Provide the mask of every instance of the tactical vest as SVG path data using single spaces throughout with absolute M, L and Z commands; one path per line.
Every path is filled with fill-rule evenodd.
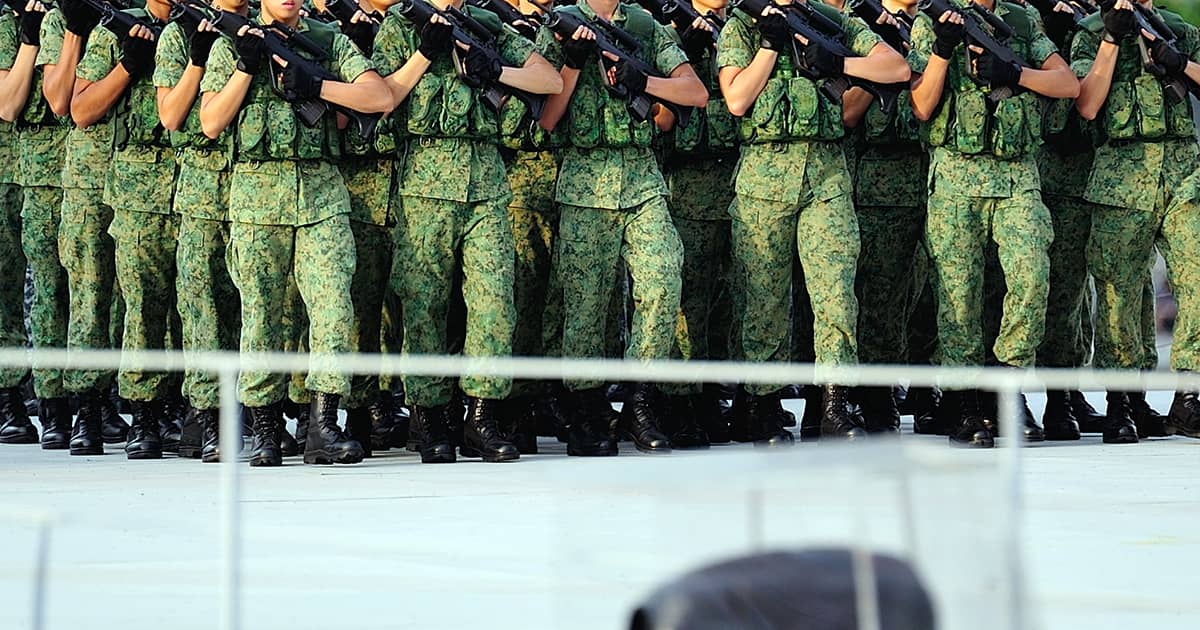
M 911 91 L 903 90 L 899 95 L 894 111 L 890 114 L 885 113 L 877 98 L 870 106 L 863 120 L 863 139 L 870 145 L 899 145 L 920 143 L 920 125 L 911 107 Z
M 675 127 L 674 146 L 676 151 L 697 155 L 709 155 L 716 156 L 736 152 L 738 145 L 738 129 L 736 120 L 729 111 L 721 94 L 716 76 L 714 56 L 710 50 L 706 50 L 703 59 L 693 62 L 693 66 L 706 84 L 710 97 L 706 109 L 695 111 L 687 127 Z
M 164 148 L 172 146 L 170 140 L 159 119 L 157 105 L 157 89 L 149 75 L 139 79 L 129 87 L 125 97 L 118 101 L 114 115 L 115 145 L 118 151 L 131 147 L 155 147 Z M 144 20 L 156 21 L 155 17 L 142 8 L 125 9 L 125 13 Z
M 365 139 L 358 131 L 357 127 L 353 122 L 340 132 L 342 143 L 342 154 L 364 157 L 388 157 L 395 156 L 397 152 L 403 145 L 402 139 L 407 135 L 403 121 L 396 119 L 404 116 L 399 108 L 378 122 L 374 138 L 370 140 Z
M 565 145 L 564 133 L 561 126 L 552 131 L 547 131 L 534 120 L 525 104 L 515 98 L 508 98 L 501 109 L 499 120 L 501 146 L 514 150 L 532 152 L 557 149 Z
M 1178 100 L 1165 89 L 1162 82 L 1143 68 L 1137 39 L 1130 37 L 1121 43 L 1107 100 L 1098 118 L 1099 126 L 1109 141 L 1160 141 L 1166 139 L 1193 139 L 1195 131 L 1189 96 Z M 1193 29 L 1179 15 L 1160 9 L 1155 9 L 1163 21 L 1182 41 L 1186 32 Z M 1104 24 L 1098 13 L 1083 21 L 1083 28 L 1096 35 L 1103 34 Z
M 495 141 L 499 133 L 498 116 L 481 100 L 482 93 L 463 82 L 453 69 L 453 63 L 447 56 L 434 61 L 412 90 L 405 101 L 407 112 L 406 128 L 409 134 L 423 137 L 462 138 Z M 468 5 L 463 7 L 466 14 L 483 24 L 493 34 L 501 30 L 501 21 L 491 12 Z M 399 14 L 397 7 L 392 7 L 395 14 L 414 34 L 414 48 L 419 42 L 419 28 Z
M 960 46 L 955 52 L 948 71 L 946 91 L 939 110 L 931 120 L 921 126 L 925 142 L 932 147 L 947 147 L 966 155 L 987 154 L 1002 160 L 1013 160 L 1029 155 L 1041 142 L 1042 111 L 1040 98 L 1033 92 L 1024 92 L 993 104 L 987 99 L 991 89 L 976 85 L 969 77 L 965 57 Z M 1001 17 L 1015 32 L 1010 47 L 1019 58 L 1029 60 L 1038 28 L 1024 7 L 1010 2 L 997 2 L 997 8 L 1007 9 Z
M 269 82 L 269 70 L 255 75 L 238 118 L 237 135 L 235 142 L 238 161 L 313 160 L 338 157 L 341 153 L 340 143 L 333 113 L 329 111 L 313 128 L 303 124 L 294 112 L 291 105 L 273 92 Z M 332 56 L 334 36 L 338 33 L 337 27 L 308 18 L 301 18 L 306 29 L 302 34 L 317 44 L 327 55 Z M 297 49 L 297 54 L 309 59 L 315 59 L 306 51 Z
M 588 66 L 581 73 L 564 120 L 560 125 L 565 131 L 566 137 L 572 146 L 583 149 L 637 147 L 642 148 L 651 147 L 655 129 L 652 116 L 639 123 L 631 115 L 624 100 L 614 95 L 606 86 L 600 72 L 596 71 L 596 59 L 589 59 Z M 637 56 L 642 61 L 653 66 L 655 61 L 647 49 L 654 36 L 655 22 L 652 16 L 641 7 L 622 3 L 618 7 L 626 19 L 621 28 L 642 44 Z M 586 21 L 588 17 L 575 5 L 556 8 Z
M 748 144 L 779 143 L 816 140 L 833 141 L 841 139 L 845 134 L 840 105 L 831 101 L 820 92 L 818 83 L 800 75 L 793 58 L 790 54 L 780 54 L 766 84 L 749 111 L 741 119 L 738 129 L 741 141 Z M 739 9 L 734 11 L 733 18 L 745 22 L 747 28 L 757 35 L 758 31 L 749 15 Z M 839 21 L 843 19 L 839 13 L 818 2 L 810 2 L 811 6 Z

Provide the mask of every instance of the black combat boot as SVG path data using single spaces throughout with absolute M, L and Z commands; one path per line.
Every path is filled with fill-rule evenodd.
M 538 454 L 537 433 L 538 420 L 536 407 L 532 398 L 524 396 L 515 396 L 505 400 L 496 401 L 495 414 L 497 418 L 497 424 L 503 437 L 517 448 L 521 455 Z
M 364 458 L 373 456 L 372 441 L 372 430 L 370 413 L 367 407 L 347 408 L 346 427 L 345 432 L 349 438 L 359 443 L 362 448 Z
M 157 400 L 147 401 L 134 401 L 129 401 L 132 419 L 125 449 L 128 460 L 161 459 L 163 454 L 163 446 L 160 430 L 161 418 L 164 412 L 162 402 Z
M 253 467 L 265 467 L 280 466 L 282 462 L 282 454 L 280 444 L 280 428 L 283 423 L 281 407 L 277 404 L 261 407 L 247 407 L 251 420 L 253 434 L 249 465 Z M 313 400 L 314 404 L 322 394 L 314 394 Z M 318 430 L 313 432 L 320 436 L 322 431 Z M 336 417 L 336 401 L 334 407 L 334 413 Z M 317 463 L 308 461 L 306 452 L 306 463 Z M 310 447 L 314 445 L 310 439 Z
M 942 408 L 950 407 L 957 410 L 957 422 L 949 433 L 949 440 L 952 445 L 973 448 L 994 448 L 994 437 L 985 426 L 985 418 L 980 408 L 979 393 L 975 390 L 943 392 Z
M 1083 393 L 1077 390 L 1069 390 L 1068 395 L 1074 417 L 1079 426 L 1081 433 L 1102 433 L 1105 426 L 1106 416 L 1095 409 L 1087 400 Z
M 1129 444 L 1138 442 L 1136 425 L 1132 418 L 1128 393 L 1110 391 L 1107 395 L 1107 404 L 1105 424 L 1103 432 L 1103 442 L 1111 444 Z
M 309 406 L 286 399 L 284 399 L 283 403 L 284 414 L 296 421 L 297 425 L 295 436 L 298 452 L 305 452 L 309 423 Z
M 14 387 L 0 390 L 0 443 L 7 444 L 37 444 L 39 440 L 38 431 L 29 418 L 22 393 L 19 387 Z
M 188 405 L 183 397 L 173 393 L 160 401 L 161 412 L 159 420 L 159 433 L 162 444 L 162 448 L 165 453 L 178 453 L 180 446 L 182 428 L 186 420 Z
M 774 412 L 779 400 L 777 392 L 763 395 L 755 395 L 740 387 L 736 395 L 730 424 L 732 440 L 739 442 L 753 442 L 756 446 L 765 447 L 791 446 L 794 442 L 794 435 L 782 425 L 782 417 Z
M 696 416 L 697 422 L 708 438 L 709 443 L 714 444 L 728 443 L 730 439 L 730 434 L 727 410 L 723 405 L 724 401 L 720 396 L 717 386 L 706 384 L 702 392 L 692 396 L 691 406 Z
M 823 415 L 821 425 L 821 438 L 840 438 L 850 441 L 860 441 L 866 438 L 868 434 L 867 430 L 862 426 L 861 421 L 851 409 L 848 397 L 848 388 L 836 385 L 825 385 L 823 393 Z
M 367 408 L 370 421 L 370 435 L 369 442 L 371 451 L 386 451 L 391 449 L 393 445 L 392 433 L 396 428 L 396 423 L 393 411 L 393 400 L 391 392 L 381 390 L 378 396 Z M 363 444 L 365 450 L 367 445 Z
M 200 419 L 201 411 L 189 405 L 187 411 L 180 435 L 178 453 L 181 458 L 197 459 L 201 457 L 203 446 L 203 430 Z
M 802 442 L 819 440 L 821 436 L 822 409 L 823 405 L 821 388 L 814 385 L 804 385 L 802 392 L 802 397 L 804 401 L 804 408 L 800 423 L 799 435 Z
M 705 449 L 710 447 L 709 438 L 701 426 L 698 413 L 693 403 L 697 395 L 673 395 L 667 397 L 667 404 L 668 412 L 666 418 L 669 422 L 663 427 L 673 448 L 684 450 L 693 449 Z
M 661 429 L 663 410 L 663 403 L 656 387 L 651 384 L 639 383 L 634 385 L 628 401 L 624 405 L 622 412 L 627 425 L 627 437 L 633 442 L 636 449 L 644 453 L 657 454 L 665 454 L 671 452 L 671 443 Z
M 410 410 L 406 405 L 402 394 L 394 394 L 391 399 L 392 403 L 390 407 L 390 411 L 394 424 L 390 432 L 388 442 L 391 448 L 405 448 L 408 436 L 411 418 Z
M 1200 438 L 1200 399 L 1197 392 L 1176 392 L 1165 423 L 1165 432 L 1169 435 L 1180 435 L 1192 438 Z
M 408 450 L 420 453 L 422 463 L 455 463 L 456 453 L 447 433 L 447 405 L 431 407 L 413 406 L 407 442 Z
M 566 432 L 568 455 L 588 457 L 599 456 L 614 456 L 618 454 L 618 445 L 612 434 L 610 413 L 612 408 L 606 397 L 604 388 L 593 388 L 572 392 L 564 391 L 562 398 L 566 400 L 565 411 L 568 415 L 568 424 L 565 428 Z
M 463 444 L 463 434 L 467 402 L 465 394 L 460 390 L 457 389 L 450 402 L 446 407 L 446 426 L 447 434 L 453 446 L 457 448 Z
M 949 434 L 948 425 L 941 411 L 943 396 L 939 388 L 909 387 L 906 398 L 906 407 L 911 410 L 913 418 L 913 430 L 915 434 L 930 435 L 940 435 L 944 436 Z
M 278 434 L 280 439 L 280 450 L 283 457 L 291 457 L 301 454 L 302 450 L 294 437 L 286 429 L 286 421 L 280 408 L 277 418 L 279 422 Z
M 899 434 L 900 422 L 900 415 L 892 387 L 863 387 L 856 389 L 857 397 L 863 416 L 865 429 L 872 434 Z
M 69 453 L 73 456 L 102 455 L 105 442 L 102 437 L 101 429 L 102 423 L 102 393 L 93 389 L 79 395 L 80 404 L 73 428 L 69 445 Z
M 471 458 L 480 458 L 485 462 L 497 463 L 517 460 L 520 456 L 519 449 L 501 435 L 495 415 L 497 400 L 468 397 L 468 407 L 464 428 L 463 444 L 460 449 L 461 456 Z
M 197 410 L 197 421 L 200 427 L 201 441 L 200 458 L 203 463 L 216 463 L 220 461 L 219 424 L 217 409 Z
M 1068 392 L 1060 390 L 1048 390 L 1046 394 L 1047 400 L 1042 420 L 1044 427 L 1045 440 L 1054 441 L 1069 441 L 1081 439 L 1081 433 L 1070 402 Z
M 364 454 L 360 444 L 343 433 L 338 424 L 338 405 L 340 397 L 336 394 L 320 392 L 311 392 L 307 437 L 303 460 L 307 464 L 327 465 L 334 464 L 354 464 L 362 461 Z
M 1137 427 L 1139 438 L 1162 437 L 1167 437 L 1166 418 L 1149 405 L 1144 391 L 1129 392 L 1131 416 Z
M 60 450 L 67 449 L 69 445 L 72 426 L 72 417 L 69 403 L 66 398 L 38 399 L 38 417 L 42 426 L 41 447 L 46 450 Z
M 121 417 L 115 398 L 115 385 L 112 393 L 104 393 L 100 394 L 101 433 L 104 444 L 122 444 L 127 442 L 130 425 Z

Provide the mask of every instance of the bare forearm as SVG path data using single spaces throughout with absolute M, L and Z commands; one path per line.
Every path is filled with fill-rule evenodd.
M 165 128 L 172 131 L 178 131 L 183 125 L 199 94 L 199 88 L 205 69 L 188 64 L 179 82 L 172 88 L 159 88 L 159 94 L 158 107 L 160 120 Z
M 419 54 L 415 54 L 407 60 L 401 68 L 388 75 L 384 80 L 392 95 L 393 109 L 399 106 L 409 95 L 431 64 L 430 60 Z
M 527 92 L 535 94 L 555 94 L 562 91 L 563 83 L 562 78 L 553 66 L 539 56 L 534 55 L 521 67 L 504 67 L 500 77 L 500 82 L 508 86 Z
M 845 59 L 844 71 L 846 75 L 882 84 L 898 83 L 908 81 L 911 75 L 911 71 L 904 58 L 893 49 L 884 44 L 877 44 L 866 57 L 849 57 Z
M 1065 64 L 1062 68 L 1039 70 L 1025 68 L 1021 74 L 1020 85 L 1036 93 L 1055 99 L 1074 98 L 1079 95 L 1079 81 Z
M 873 95 L 865 90 L 856 87 L 847 90 L 843 96 L 842 107 L 842 114 L 843 124 L 849 128 L 853 128 L 858 127 L 874 99 Z
M 1090 69 L 1085 77 L 1079 81 L 1080 87 L 1080 92 L 1075 104 L 1077 110 L 1084 119 L 1091 120 L 1095 119 L 1107 98 L 1112 83 L 1112 79 L 1119 50 L 1118 46 L 1102 41 Z
M 940 103 L 945 85 L 945 81 L 949 62 L 945 59 L 932 54 L 929 58 L 925 71 L 912 83 L 911 95 L 912 107 L 914 114 L 919 120 L 926 121 L 930 119 Z
M 353 83 L 347 83 L 335 81 L 326 81 L 322 83 L 320 97 L 323 101 L 365 113 L 386 113 L 391 111 L 393 107 L 393 100 L 391 91 L 374 72 L 369 72 L 357 78 Z
M 550 131 L 556 127 L 565 114 L 578 82 L 580 71 L 564 65 L 559 74 L 562 82 L 562 90 L 556 94 L 552 94 L 547 97 L 539 124 L 544 129 Z
M 57 64 L 47 64 L 44 69 L 44 75 L 43 93 L 53 112 L 58 116 L 64 116 L 69 115 L 77 66 L 82 50 L 82 40 L 76 35 L 67 31 L 64 37 L 63 44 Z
M 238 114 L 253 79 L 252 75 L 236 71 L 221 91 L 214 93 L 205 93 L 202 97 L 200 116 L 202 130 L 205 136 L 215 139 L 225 130 Z
M 34 64 L 38 50 L 37 46 L 21 45 L 13 66 L 0 81 L 0 119 L 10 122 L 14 121 L 23 109 L 28 100 L 32 82 Z
M 766 85 L 778 57 L 778 53 L 765 49 L 759 49 L 751 63 L 744 68 L 728 67 L 721 69 L 720 76 L 721 89 L 728 108 L 735 116 L 741 116 L 748 112 Z
M 131 78 L 123 65 L 118 63 L 104 78 L 95 82 L 77 81 L 71 104 L 71 115 L 76 125 L 84 129 L 102 119 L 117 102 L 131 82 Z
M 703 84 L 689 71 L 689 76 L 680 76 L 668 78 L 647 77 L 646 93 L 656 97 L 679 105 L 695 107 L 703 107 L 707 105 L 708 93 Z

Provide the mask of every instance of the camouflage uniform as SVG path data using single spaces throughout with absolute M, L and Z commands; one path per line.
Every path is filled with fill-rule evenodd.
M 226 255 L 230 232 L 227 207 L 232 134 L 226 131 L 216 141 L 203 136 L 199 120 L 200 99 L 198 95 L 180 130 L 169 134 L 180 167 L 174 190 L 174 211 L 179 216 L 178 247 L 175 254 L 178 309 L 182 323 L 182 345 L 187 352 L 236 349 L 240 326 L 239 298 L 226 265 Z M 156 88 L 175 88 L 190 63 L 188 36 L 178 23 L 171 23 L 163 30 L 158 42 L 153 82 Z M 216 409 L 220 403 L 218 374 L 187 369 L 182 392 L 195 409 Z
M 666 197 L 669 192 L 650 148 L 653 122 L 634 123 L 624 102 L 610 94 L 596 65 L 587 65 L 581 72 L 564 119 L 558 125 L 570 146 L 564 152 L 554 198 L 560 205 L 558 270 L 563 289 L 564 319 L 562 350 L 565 357 L 597 358 L 604 356 L 606 327 L 619 260 L 624 262 L 633 278 L 632 294 L 635 306 L 626 358 L 644 360 L 669 358 L 679 306 L 682 247 L 670 217 Z M 611 21 L 641 41 L 641 59 L 666 76 L 688 60 L 667 28 L 657 23 L 642 8 L 620 3 Z M 563 64 L 562 48 L 548 29 L 542 28 L 537 41 L 547 59 L 559 69 Z M 602 381 L 575 379 L 566 381 L 568 389 L 581 390 L 602 386 Z M 566 9 L 591 20 L 596 13 L 582 1 Z
M 405 329 L 404 348 L 407 354 L 439 354 L 448 352 L 447 323 L 453 278 L 460 273 L 468 313 L 463 355 L 481 357 L 510 355 L 514 322 L 512 229 L 505 209 L 511 194 L 497 145 L 499 126 L 475 91 L 457 78 L 452 60 L 447 56 L 434 61 L 406 99 L 408 140 L 406 161 L 401 169 L 401 229 L 396 232 L 400 275 L 391 279 L 403 301 Z M 387 14 L 376 39 L 374 58 L 381 74 L 388 75 L 399 69 L 418 50 L 418 30 L 394 9 Z M 533 45 L 487 12 L 467 6 L 466 10 L 496 32 L 499 51 L 507 65 L 522 66 L 534 51 Z M 405 375 L 404 382 L 409 403 L 425 407 L 437 407 L 450 401 L 455 389 L 453 378 Z M 511 391 L 511 379 L 464 375 L 458 383 L 467 396 L 485 399 L 504 399 Z
M 752 108 L 740 122 L 742 153 L 735 180 L 735 198 L 731 206 L 733 255 L 742 275 L 743 298 L 741 340 L 746 361 L 787 361 L 790 354 L 788 330 L 793 291 L 801 291 L 801 279 L 792 265 L 798 259 L 813 307 L 815 360 L 827 364 L 851 364 L 857 361 L 856 329 L 859 308 L 854 293 L 856 265 L 860 252 L 859 229 L 851 198 L 851 181 L 840 141 L 844 133 L 840 107 L 819 94 L 816 84 L 800 76 L 790 55 L 779 55 L 768 82 Z M 737 9 L 721 34 L 717 66 L 747 68 L 759 49 L 761 36 L 751 17 Z M 849 47 L 860 55 L 867 55 L 880 40 L 862 21 L 848 18 L 823 4 L 809 4 L 843 26 Z M 747 385 L 752 395 L 767 395 L 779 388 L 772 384 Z
M 44 65 L 57 63 L 62 44 L 63 18 L 60 10 L 54 8 L 44 18 L 30 99 L 17 122 L 18 170 L 25 201 L 21 210 L 22 246 L 33 273 L 34 296 L 30 315 L 33 343 L 36 348 L 61 348 L 66 347 L 69 297 L 66 271 L 59 258 L 58 236 L 62 196 L 61 181 L 64 145 L 70 118 L 55 117 L 43 95 Z M 38 398 L 58 398 L 67 396 L 60 368 L 40 368 L 33 371 L 34 392 Z
M 1146 313 L 1152 313 L 1153 296 L 1146 291 L 1146 269 L 1155 245 L 1166 259 L 1179 309 L 1171 360 L 1173 369 L 1200 370 L 1200 325 L 1195 321 L 1200 274 L 1197 255 L 1200 250 L 1200 196 L 1194 174 L 1199 163 L 1190 99 L 1172 101 L 1157 79 L 1143 70 L 1138 47 L 1130 40 L 1121 42 L 1110 91 L 1095 124 L 1107 139 L 1098 147 L 1084 197 L 1095 205 L 1086 258 L 1098 292 L 1095 366 L 1101 368 L 1147 368 Z M 1072 44 L 1072 68 L 1081 78 L 1089 72 L 1101 42 L 1104 26 L 1099 14 L 1088 18 Z M 1192 61 L 1200 61 L 1200 34 L 1174 13 L 1156 10 L 1178 37 L 1177 49 Z
M 349 376 L 319 368 L 322 357 L 351 351 L 353 311 L 349 292 L 356 259 L 349 219 L 350 202 L 342 176 L 330 160 L 339 153 L 340 141 L 330 115 L 312 129 L 302 125 L 287 102 L 271 90 L 266 66 L 254 78 L 235 124 L 235 157 L 230 185 L 229 216 L 232 221 L 228 264 L 242 301 L 241 352 L 283 351 L 291 335 L 284 321 L 290 274 L 294 273 L 295 283 L 306 306 L 314 368 L 305 380 L 307 390 L 344 396 L 349 392 Z M 332 27 L 305 18 L 296 26 L 330 52 L 324 66 L 348 83 L 374 67 L 347 38 Z M 265 407 L 280 401 L 287 394 L 287 375 L 244 371 L 239 378 L 240 398 L 248 407 Z M 202 92 L 219 93 L 233 74 L 237 64 L 230 40 L 222 38 L 214 44 L 201 86 Z
M 992 350 L 999 363 L 1031 368 L 1043 335 L 1049 270 L 1047 251 L 1053 239 L 1052 221 L 1039 193 L 1040 182 L 1034 150 L 1040 142 L 1041 103 L 1038 96 L 1028 92 L 1003 100 L 993 109 L 986 103 L 987 91 L 975 85 L 968 76 L 961 47 L 955 53 L 948 69 L 942 107 L 922 128 L 927 144 L 932 146 L 926 239 L 933 261 L 937 302 L 940 362 L 945 365 L 983 365 L 988 354 L 985 347 L 983 286 L 986 251 L 990 242 L 998 244 L 998 258 L 1006 286 L 998 335 Z M 1033 67 L 1040 67 L 1057 49 L 1039 28 L 1037 21 L 1023 6 L 1000 2 L 994 12 L 1014 29 L 1013 50 Z M 924 72 L 933 48 L 934 34 L 929 16 L 918 14 L 913 29 L 909 64 L 915 72 Z
M 22 194 L 18 183 L 16 127 L 10 123 L 0 121 L 0 276 L 6 280 L 0 290 L 0 347 L 24 347 L 26 343 L 23 309 L 26 260 L 21 245 L 21 218 Z M 0 69 L 9 69 L 14 65 L 20 44 L 17 32 L 15 14 L 6 7 L 0 13 Z M 0 370 L 0 388 L 10 388 L 18 386 L 28 370 L 22 367 L 5 367 Z

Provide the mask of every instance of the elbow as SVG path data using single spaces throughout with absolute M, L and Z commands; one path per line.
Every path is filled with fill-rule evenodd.
M 173 132 L 177 132 L 181 130 L 183 126 L 185 118 L 184 117 L 170 116 L 163 116 L 160 112 L 160 121 L 164 129 Z
M 752 103 L 743 99 L 726 99 L 726 107 L 733 116 L 738 117 L 744 117 L 749 110 Z
M 896 69 L 894 83 L 910 83 L 912 76 L 912 72 L 910 67 L 905 62 L 901 61 L 900 66 Z
M 546 80 L 547 88 L 546 94 L 551 95 L 556 95 L 561 94 L 564 87 L 564 84 L 561 75 L 557 72 L 551 72 Z
M 1081 93 L 1081 87 L 1079 81 L 1073 78 L 1068 85 L 1064 98 L 1077 99 Z
M 212 120 L 212 116 L 206 116 L 204 111 L 202 108 L 200 115 L 201 131 L 205 137 L 216 140 L 224 129 L 224 125 L 218 125 L 216 121 Z
M 11 105 L 6 104 L 4 107 L 0 107 L 0 120 L 9 123 L 15 122 L 20 113 L 20 109 Z
M 69 99 L 58 97 L 53 97 L 43 92 L 49 106 L 54 115 L 61 118 L 70 115 L 70 103 Z
M 858 126 L 860 118 L 857 116 L 847 112 L 843 112 L 842 117 L 843 126 L 848 129 L 854 129 Z
M 94 118 L 90 116 L 74 103 L 73 103 L 70 110 L 70 114 L 73 121 L 76 126 L 81 129 L 85 129 L 89 127 L 95 122 Z
M 1076 110 L 1083 119 L 1087 121 L 1094 121 L 1097 117 L 1099 112 L 1099 108 L 1083 102 L 1077 101 L 1076 104 Z
M 917 106 L 915 100 L 914 101 L 913 112 L 916 119 L 921 122 L 928 122 L 932 117 L 933 112 L 931 110 Z

